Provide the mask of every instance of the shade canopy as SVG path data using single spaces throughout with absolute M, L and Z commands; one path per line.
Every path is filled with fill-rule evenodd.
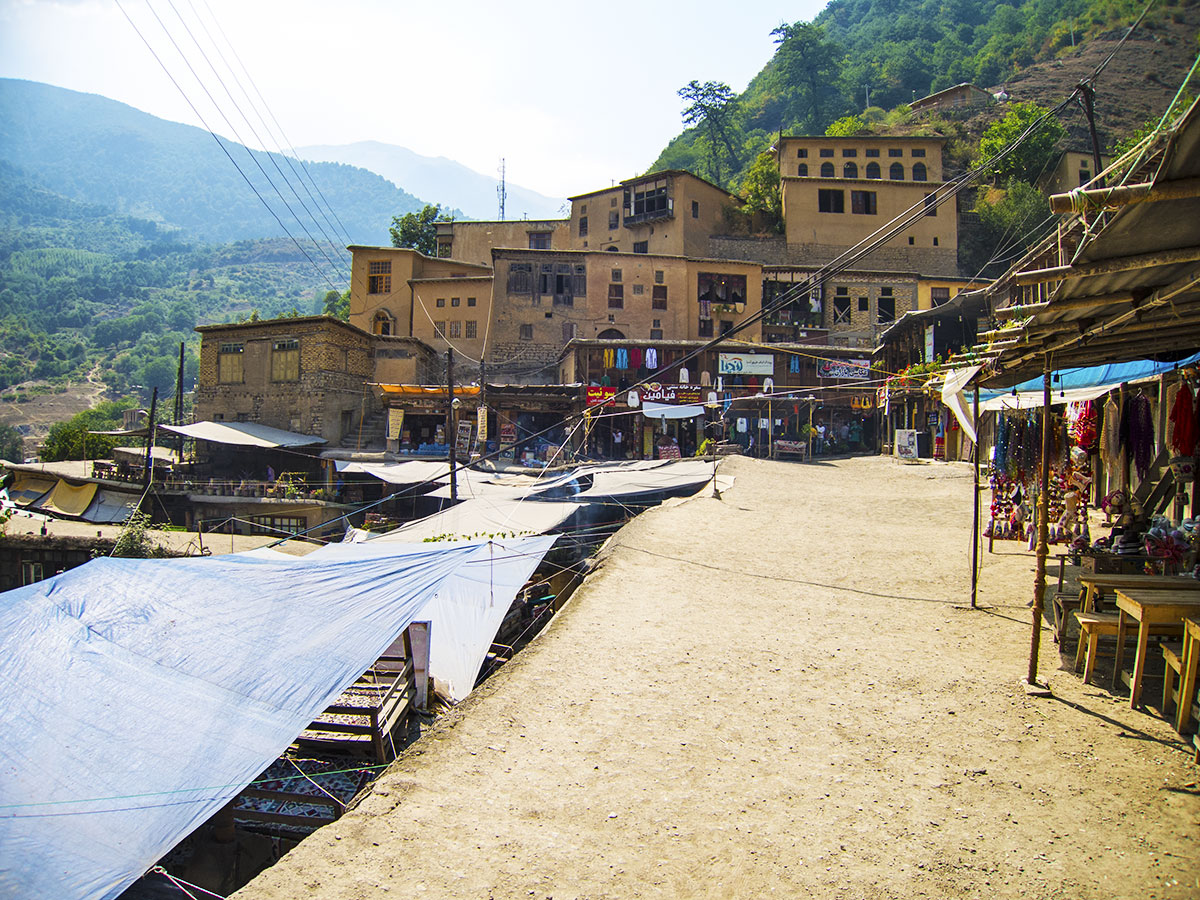
M 199 440 L 230 445 L 266 448 L 311 446 L 327 443 L 324 439 L 317 436 L 299 434 L 251 422 L 222 422 L 203 421 L 181 426 L 159 425 L 159 429 Z

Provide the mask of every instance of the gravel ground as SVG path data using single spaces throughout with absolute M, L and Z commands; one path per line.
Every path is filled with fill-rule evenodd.
M 236 895 L 241 900 L 300 897 L 593 898 L 727 897 L 898 898 L 1194 898 L 1200 895 L 1200 770 L 1168 724 L 1063 670 L 1048 628 L 1043 630 L 1041 674 L 1053 687 L 1053 698 L 1031 698 L 1018 686 L 1027 666 L 1033 556 L 1011 543 L 984 557 L 979 610 L 969 610 L 970 468 L 959 464 L 904 465 L 883 457 L 804 465 L 736 458 L 721 465 L 737 482 L 719 501 L 704 495 L 647 512 L 622 530 L 603 553 L 601 566 L 529 648 L 405 753 L 353 812 L 318 832 Z

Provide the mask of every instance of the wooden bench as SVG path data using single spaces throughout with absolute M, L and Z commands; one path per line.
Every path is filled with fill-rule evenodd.
M 1078 673 L 1081 664 L 1084 664 L 1083 681 L 1088 684 L 1093 673 L 1098 653 L 1098 640 L 1101 635 L 1116 637 L 1119 625 L 1119 616 L 1115 613 L 1086 612 L 1077 610 L 1073 614 L 1080 628 L 1080 633 L 1074 669 Z
M 1180 700 L 1179 692 L 1176 688 L 1176 678 L 1182 678 L 1182 670 L 1183 642 L 1176 643 L 1160 642 L 1160 646 L 1164 660 L 1165 665 L 1162 704 L 1161 708 L 1163 715 L 1167 716 L 1170 705 Z

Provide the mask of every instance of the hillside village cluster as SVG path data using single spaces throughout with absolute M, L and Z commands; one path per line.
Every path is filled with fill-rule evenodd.
M 757 456 L 886 450 L 897 427 L 922 431 L 921 453 L 955 459 L 964 443 L 946 409 L 928 415 L 921 398 L 880 391 L 878 375 L 932 362 L 974 342 L 982 303 L 970 291 L 984 285 L 958 269 L 959 220 L 953 195 L 944 205 L 943 138 L 789 136 L 778 141 L 783 233 L 757 236 L 731 227 L 742 199 L 686 171 L 658 171 L 572 197 L 568 219 L 438 222 L 435 256 L 396 247 L 353 246 L 349 320 L 312 316 L 203 326 L 193 425 L 174 422 L 159 409 L 155 456 L 131 449 L 92 466 L 93 490 L 61 512 L 85 521 L 118 523 L 134 508 L 150 462 L 158 497 L 155 517 L 196 530 L 244 533 L 334 535 L 345 527 L 346 507 L 380 499 L 388 488 L 350 464 L 457 455 L 459 463 L 493 453 L 499 465 L 554 466 L 580 459 L 650 459 L 694 456 L 706 440 Z M 910 225 L 848 267 L 827 268 L 896 217 L 913 208 L 923 212 Z M 1091 180 L 1091 155 L 1068 151 L 1043 187 L 1053 192 Z M 25 495 L 55 489 L 53 473 L 31 473 Z M 191 462 L 180 466 L 184 438 L 195 439 Z M 725 333 L 731 337 L 713 349 L 704 346 Z M 952 88 L 944 102 L 965 102 Z M 128 435 L 145 425 L 131 418 Z M 125 494 L 112 481 L 132 483 Z

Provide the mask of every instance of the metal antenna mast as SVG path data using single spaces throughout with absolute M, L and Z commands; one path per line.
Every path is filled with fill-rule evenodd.
M 500 179 L 496 189 L 498 198 L 499 214 L 499 221 L 505 221 L 505 206 L 507 193 L 505 175 L 505 159 L 501 157 L 499 170 Z

